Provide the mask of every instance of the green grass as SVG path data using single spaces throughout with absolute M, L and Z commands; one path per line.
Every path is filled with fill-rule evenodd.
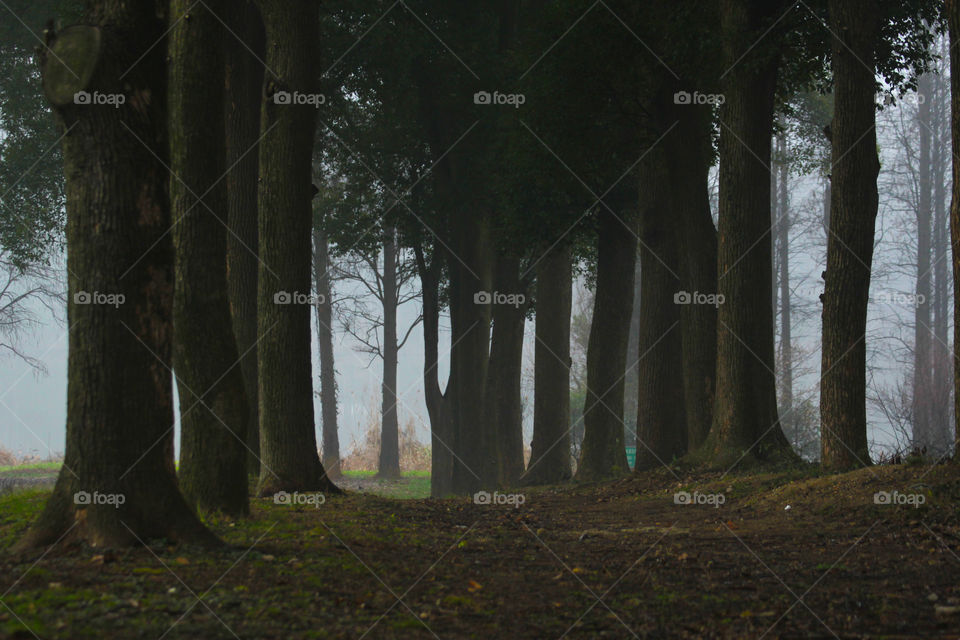
M 400 499 L 421 499 L 430 497 L 430 471 L 412 471 L 402 472 L 400 481 L 382 482 L 374 480 L 376 472 L 372 471 L 345 471 L 344 476 L 351 479 L 368 479 L 372 482 L 377 482 L 371 488 L 370 492 L 384 497 Z
M 62 465 L 62 462 L 58 461 L 56 462 L 41 462 L 18 465 L 14 465 L 0 466 L 0 473 L 9 472 L 13 471 L 18 472 L 45 471 L 59 471 Z
M 0 548 L 4 548 L 13 544 L 26 530 L 39 514 L 50 495 L 50 489 L 25 489 L 0 496 Z

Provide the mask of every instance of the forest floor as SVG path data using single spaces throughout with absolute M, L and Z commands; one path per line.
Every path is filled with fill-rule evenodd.
M 587 638 L 678 637 L 685 638 L 960 637 L 960 464 L 930 467 L 899 464 L 824 477 L 811 470 L 735 474 L 653 472 L 610 483 L 525 490 L 521 496 L 502 492 L 483 505 L 469 498 L 399 500 L 357 491 L 313 507 L 278 505 L 269 499 L 254 500 L 252 518 L 237 522 L 211 518 L 207 524 L 232 546 L 214 553 L 156 543 L 147 549 L 107 550 L 56 546 L 42 553 L 16 557 L 7 550 L 37 514 L 48 494 L 43 490 L 20 491 L 0 497 L 0 638 Z

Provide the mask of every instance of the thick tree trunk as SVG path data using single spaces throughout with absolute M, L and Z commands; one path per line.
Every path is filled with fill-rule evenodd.
M 332 324 L 332 303 L 331 268 L 327 238 L 320 224 L 314 227 L 313 237 L 314 251 L 314 280 L 319 300 L 316 305 L 320 367 L 322 434 L 322 462 L 329 478 L 336 479 L 342 476 L 341 470 L 338 429 L 338 412 Z
M 440 305 L 439 290 L 441 271 L 441 264 L 436 248 L 428 265 L 421 247 L 414 247 L 422 291 L 424 346 L 424 376 L 425 398 L 431 429 L 431 497 L 444 497 L 452 493 L 453 453 L 452 447 L 453 433 L 450 412 L 450 401 L 440 389 L 438 367 L 439 323 Z M 452 380 L 447 384 L 447 397 L 455 387 Z
M 674 228 L 679 249 L 681 285 L 684 291 L 711 295 L 717 292 L 717 233 L 712 220 L 709 199 L 709 175 L 712 151 L 711 113 L 709 107 L 678 105 L 669 116 L 678 123 L 664 140 L 666 150 L 673 203 L 677 218 Z M 707 438 L 713 419 L 717 347 L 717 307 L 712 305 L 683 305 L 680 310 L 683 356 L 683 388 L 687 418 L 687 443 L 689 451 L 695 451 Z
M 225 37 L 226 63 L 225 94 L 226 146 L 226 180 L 228 209 L 227 260 L 227 284 L 229 293 L 233 330 L 240 359 L 248 410 L 246 442 L 248 447 L 247 473 L 256 477 L 260 473 L 259 440 L 259 414 L 257 368 L 257 280 L 258 274 L 257 187 L 259 172 L 257 141 L 259 137 L 264 68 L 260 61 L 264 56 L 265 41 L 264 28 L 258 11 L 252 0 L 242 0 L 237 10 L 223 11 L 221 17 L 236 37 L 228 33 Z
M 478 304 L 477 294 L 490 293 L 489 250 L 487 225 L 482 215 L 476 212 L 464 211 L 457 215 L 453 223 L 453 255 L 448 256 L 447 263 L 450 276 L 452 345 L 450 353 L 451 377 L 455 382 L 453 407 L 454 445 L 453 491 L 458 494 L 471 494 L 481 488 L 484 461 L 496 447 L 484 422 L 485 388 L 489 358 L 490 332 L 490 304 Z
M 246 471 L 247 450 L 245 441 L 248 412 L 227 294 L 226 265 L 227 208 L 226 186 L 222 179 L 225 170 L 223 112 L 224 37 L 228 36 L 218 19 L 225 3 L 216 0 L 195 9 L 188 0 L 176 0 L 171 4 L 170 61 L 170 164 L 173 176 L 170 185 L 175 255 L 175 283 L 173 307 L 174 342 L 173 361 L 177 380 L 181 423 L 180 482 L 185 499 L 200 511 L 220 511 L 235 517 L 249 512 Z
M 633 278 L 637 245 L 635 236 L 624 224 L 633 224 L 634 203 L 613 208 L 616 215 L 605 207 L 599 209 L 597 282 L 594 310 L 587 353 L 587 397 L 584 408 L 584 438 L 576 476 L 578 481 L 591 481 L 614 477 L 629 473 L 623 441 L 623 420 L 624 376 L 628 336 L 633 300 Z
M 873 72 L 874 50 L 879 24 L 879 8 L 874 0 L 830 0 L 832 32 L 844 38 L 843 42 L 834 37 L 832 45 L 835 109 L 832 124 L 832 179 L 833 187 L 823 307 L 823 339 L 821 373 L 821 463 L 825 468 L 842 469 L 869 464 L 866 417 L 866 355 L 865 338 L 875 224 L 878 205 L 877 177 L 879 172 L 875 127 L 875 80 Z
M 398 293 L 397 280 L 397 255 L 398 251 L 396 229 L 390 229 L 384 243 L 383 290 L 383 370 L 382 391 L 381 444 L 378 475 L 383 478 L 395 479 L 400 477 L 399 429 L 397 406 L 397 377 L 398 355 L 397 322 Z
M 311 356 L 309 291 L 311 282 L 311 165 L 317 112 L 315 107 L 293 99 L 297 95 L 318 94 L 317 49 L 319 6 L 310 0 L 260 0 L 267 36 L 267 65 L 278 77 L 267 79 L 261 129 L 270 132 L 260 143 L 259 225 L 258 331 L 260 336 L 258 360 L 262 468 L 257 493 L 262 496 L 282 490 L 337 490 L 325 473 L 318 455 L 314 422 Z
M 918 95 L 921 99 L 918 108 L 919 165 L 917 169 L 919 194 L 916 214 L 917 228 L 917 271 L 914 328 L 913 396 L 912 401 L 913 427 L 913 447 L 918 450 L 927 450 L 931 443 L 932 394 L 931 381 L 932 348 L 931 295 L 931 199 L 932 193 L 931 170 L 931 74 L 923 74 L 918 81 Z
M 493 440 L 493 446 L 489 448 L 483 475 L 484 484 L 490 486 L 508 486 L 516 484 L 524 470 L 523 448 L 521 384 L 524 328 L 527 305 L 495 304 L 492 309 L 493 324 L 490 355 L 485 392 L 486 428 Z M 501 294 L 518 294 L 527 297 L 519 278 L 520 264 L 518 258 L 499 256 L 495 268 L 494 280 L 495 290 Z
M 552 248 L 541 261 L 537 276 L 534 381 L 534 412 L 530 462 L 521 480 L 523 485 L 553 484 L 567 481 L 571 478 L 570 357 L 570 331 L 572 304 L 572 274 L 570 248 L 564 244 Z
M 718 259 L 720 305 L 718 311 L 716 393 L 712 429 L 703 448 L 703 458 L 721 467 L 747 460 L 774 461 L 782 458 L 795 459 L 778 422 L 774 368 L 774 331 L 771 294 L 772 260 L 770 245 L 770 181 L 769 170 L 774 103 L 779 55 L 776 49 L 777 34 L 767 34 L 759 46 L 753 46 L 783 8 L 770 3 L 721 0 L 721 15 L 725 57 L 731 66 L 724 78 L 723 89 L 726 101 L 721 110 L 719 230 Z M 749 48 L 750 61 L 738 61 Z
M 68 309 L 69 342 L 66 447 L 63 467 L 43 512 L 17 546 L 20 550 L 79 539 L 95 546 L 121 546 L 161 537 L 183 542 L 217 544 L 215 536 L 201 524 L 178 490 L 173 461 L 173 404 L 169 364 L 171 357 L 173 276 L 168 185 L 166 125 L 165 3 L 104 1 L 91 2 L 86 24 L 67 28 L 50 43 L 51 52 L 41 60 L 44 89 L 61 126 L 70 132 L 62 138 L 67 193 Z M 74 94 L 81 91 L 125 97 L 122 105 L 75 104 Z M 141 59 L 144 42 L 160 42 Z
M 680 293 L 678 235 L 673 228 L 676 222 L 671 206 L 671 197 L 666 164 L 659 149 L 652 148 L 638 166 L 640 194 L 639 225 L 641 274 L 639 340 L 636 471 L 648 470 L 669 464 L 686 453 L 687 425 L 683 389 L 682 331 L 680 324 L 681 304 L 699 304 L 698 300 L 687 297 L 693 292 Z
M 950 232 L 952 255 L 954 321 L 953 344 L 954 399 L 954 453 L 960 449 L 960 368 L 957 363 L 960 362 L 960 323 L 955 320 L 960 317 L 960 250 L 956 249 L 960 246 L 960 159 L 955 151 L 952 155 L 952 187 L 950 217 Z M 960 0 L 946 0 L 946 10 L 949 27 L 951 83 L 951 137 L 953 150 L 960 149 Z M 953 459 L 957 460 L 956 454 Z

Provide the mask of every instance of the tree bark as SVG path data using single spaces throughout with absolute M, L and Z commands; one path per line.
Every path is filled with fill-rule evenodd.
M 397 255 L 398 251 L 396 229 L 389 229 L 384 243 L 383 290 L 383 366 L 381 432 L 381 443 L 378 474 L 380 478 L 396 479 L 400 476 L 399 428 L 397 406 L 397 377 L 398 355 L 397 322 L 398 293 L 397 280 Z
M 635 235 L 624 225 L 633 223 L 633 203 L 622 202 L 611 211 L 604 207 L 599 210 L 597 283 L 594 310 L 587 353 L 587 397 L 584 408 L 584 438 L 576 476 L 577 481 L 595 481 L 623 475 L 629 473 L 623 441 L 623 419 L 624 377 L 628 336 L 633 299 L 633 277 L 637 245 Z
M 424 376 L 425 398 L 431 429 L 431 497 L 445 497 L 453 492 L 452 479 L 454 458 L 452 447 L 453 438 L 449 396 L 455 387 L 452 380 L 448 381 L 446 394 L 440 390 L 438 368 L 440 297 L 441 262 L 436 246 L 429 264 L 421 246 L 414 247 L 422 291 L 424 346 Z
M 123 546 L 162 537 L 181 542 L 217 545 L 217 538 L 201 524 L 178 490 L 173 461 L 173 405 L 170 373 L 173 279 L 167 168 L 165 34 L 166 3 L 103 1 L 91 2 L 85 24 L 67 28 L 49 43 L 51 55 L 40 58 L 44 89 L 62 129 L 67 198 L 68 324 L 70 328 L 65 462 L 44 510 L 17 546 L 19 550 L 79 540 L 95 546 Z M 126 96 L 120 106 L 74 103 L 78 91 Z M 160 42 L 139 60 L 145 42 Z
M 175 260 L 173 363 L 177 381 L 181 424 L 180 483 L 185 499 L 200 511 L 218 511 L 237 517 L 249 512 L 246 472 L 246 434 L 247 406 L 231 321 L 226 278 L 226 242 L 227 206 L 224 173 L 223 81 L 225 32 L 217 16 L 223 12 L 224 3 L 216 0 L 196 9 L 186 0 L 175 0 L 171 5 L 170 60 L 170 163 L 173 175 L 170 184 Z
M 322 462 L 329 478 L 336 479 L 342 476 L 339 445 L 338 426 L 338 410 L 332 324 L 332 304 L 331 267 L 327 237 L 320 223 L 314 227 L 313 237 L 314 251 L 314 280 L 319 299 L 316 305 L 316 316 L 318 332 L 320 371 L 322 431 Z
M 953 149 L 960 149 L 960 45 L 960 0 L 946 0 L 946 12 L 949 26 L 951 82 L 951 136 Z M 950 236 L 953 249 L 952 256 L 954 318 L 960 318 L 960 252 L 955 248 L 960 247 L 960 160 L 954 152 L 952 156 L 952 186 L 950 216 Z M 955 322 L 953 336 L 954 406 L 954 453 L 960 449 L 960 369 L 957 364 L 960 360 L 960 322 Z M 956 454 L 953 459 L 957 460 Z
M 226 180 L 229 231 L 227 235 L 227 280 L 233 329 L 240 361 L 248 410 L 246 442 L 248 449 L 247 474 L 256 477 L 260 474 L 259 413 L 257 369 L 257 283 L 258 273 L 257 188 L 259 169 L 257 144 L 260 134 L 261 100 L 264 71 L 261 61 L 265 55 L 265 37 L 263 24 L 258 11 L 252 0 L 242 0 L 237 10 L 223 11 L 221 16 L 235 36 L 228 33 L 225 37 L 226 63 L 225 68 Z
M 795 458 L 783 434 L 777 414 L 774 366 L 774 331 L 771 294 L 772 262 L 770 242 L 770 180 L 769 171 L 774 103 L 779 57 L 776 32 L 767 34 L 759 45 L 752 47 L 784 8 L 773 3 L 721 0 L 721 14 L 724 55 L 730 66 L 723 79 L 724 104 L 721 110 L 718 278 L 722 302 L 718 308 L 716 390 L 712 429 L 703 448 L 703 457 L 711 464 L 723 466 L 749 460 L 770 461 Z M 749 61 L 739 60 L 749 48 Z
M 523 342 L 527 306 L 525 300 L 522 305 L 495 304 L 492 309 L 493 326 L 485 392 L 486 428 L 493 440 L 492 445 L 487 452 L 487 462 L 484 466 L 484 484 L 490 486 L 510 486 L 516 484 L 524 470 L 521 389 Z M 494 278 L 495 290 L 502 294 L 527 294 L 519 279 L 520 261 L 515 257 L 499 256 L 496 261 Z
M 874 54 L 879 26 L 879 8 L 874 0 L 830 0 L 830 10 L 833 32 L 843 38 L 843 42 L 834 37 L 832 44 L 835 108 L 832 124 L 832 195 L 823 309 L 823 339 L 821 373 L 821 463 L 825 468 L 842 469 L 869 464 L 866 416 L 866 354 L 865 339 L 875 222 L 878 206 L 877 178 L 880 166 L 876 148 Z
M 319 5 L 309 0 L 260 0 L 259 5 L 265 22 L 267 42 L 266 66 L 278 75 L 266 81 L 261 130 L 266 134 L 259 146 L 261 175 L 258 193 L 259 222 L 258 332 L 260 336 L 258 359 L 261 452 L 262 466 L 257 494 L 264 496 L 283 490 L 338 490 L 326 475 L 318 454 L 314 422 L 310 337 L 310 309 L 301 296 L 309 296 L 311 280 L 311 184 L 312 158 L 317 112 L 311 104 L 296 104 L 295 94 L 318 94 L 317 48 Z
M 794 432 L 793 425 L 797 423 L 793 412 L 794 408 L 793 391 L 793 370 L 791 300 L 789 250 L 790 211 L 789 190 L 789 165 L 787 161 L 788 149 L 786 135 L 782 133 L 777 137 L 779 152 L 782 159 L 779 165 L 779 222 L 776 228 L 778 239 L 779 298 L 780 310 L 780 372 L 781 376 L 780 389 L 780 405 L 783 425 L 788 436 Z
M 648 151 L 638 167 L 640 196 L 639 224 L 641 276 L 640 299 L 640 321 L 638 329 L 638 351 L 637 446 L 635 472 L 658 468 L 686 454 L 687 430 L 683 378 L 682 335 L 680 324 L 681 302 L 680 296 L 678 235 L 675 231 L 667 167 L 661 150 L 656 147 Z M 697 300 L 690 300 L 688 304 L 698 304 Z
M 717 233 L 712 219 L 709 200 L 709 175 L 712 153 L 712 116 L 709 107 L 689 105 L 676 105 L 670 114 L 671 122 L 678 122 L 664 140 L 674 209 L 678 220 L 674 225 L 679 251 L 679 271 L 682 289 L 688 292 L 698 292 L 709 295 L 717 293 Z M 680 310 L 683 357 L 683 392 L 687 417 L 687 443 L 689 451 L 695 451 L 707 438 L 713 420 L 717 347 L 717 307 L 710 305 L 683 305 Z
M 476 296 L 484 292 L 490 293 L 489 250 L 487 223 L 481 212 L 465 210 L 457 214 L 453 222 L 453 251 L 446 257 L 450 277 L 452 346 L 450 352 L 451 379 L 455 382 L 452 413 L 454 436 L 453 492 L 459 494 L 471 494 L 481 488 L 484 460 L 495 445 L 484 422 L 485 386 L 489 361 L 490 331 L 490 304 L 478 304 Z
M 572 475 L 571 466 L 570 369 L 571 365 L 570 346 L 570 330 L 572 306 L 572 276 L 570 247 L 558 245 L 552 248 L 541 261 L 537 276 L 534 381 L 534 412 L 530 462 L 521 480 L 523 485 L 555 484 L 569 480 Z
M 642 285 L 641 270 L 641 259 L 637 258 L 634 271 L 634 294 L 626 356 L 626 372 L 624 385 L 625 441 L 625 447 L 638 446 L 637 437 L 637 425 L 636 421 L 638 409 L 639 360 L 641 354 L 639 344 L 641 317 L 641 289 Z
M 933 274 L 932 299 L 925 304 L 931 305 L 933 338 L 931 350 L 932 366 L 932 399 L 931 426 L 933 447 L 932 451 L 938 461 L 950 451 L 952 443 L 952 420 L 950 405 L 950 387 L 951 357 L 949 345 L 949 277 L 947 257 L 949 246 L 947 235 L 946 187 L 947 181 L 946 171 L 951 148 L 942 142 L 946 137 L 946 128 L 942 123 L 948 121 L 949 110 L 940 87 L 943 77 L 937 74 L 933 79 L 934 89 L 931 101 L 934 106 L 932 116 L 939 143 L 933 152 L 933 173 L 934 195 L 932 245 Z
M 918 135 L 919 139 L 918 176 L 918 205 L 916 213 L 917 229 L 917 276 L 915 294 L 913 386 L 912 408 L 913 420 L 913 449 L 926 451 L 931 444 L 932 392 L 931 384 L 932 362 L 931 281 L 931 199 L 932 193 L 931 168 L 931 74 L 923 74 L 918 81 Z

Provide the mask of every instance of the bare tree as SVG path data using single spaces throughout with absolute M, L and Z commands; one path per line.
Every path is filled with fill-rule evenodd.
M 7 251 L 0 251 L 0 357 L 6 356 L 23 361 L 38 373 L 47 373 L 42 359 L 30 355 L 24 344 L 28 337 L 43 324 L 45 315 L 49 314 L 58 322 L 62 322 L 66 302 L 65 283 L 57 267 L 41 263 L 18 265 Z
M 423 319 L 422 313 L 410 323 L 402 337 L 398 337 L 398 310 L 405 304 L 420 297 L 420 290 L 413 286 L 417 273 L 413 256 L 400 248 L 396 228 L 389 228 L 384 235 L 382 250 L 376 255 L 359 254 L 344 256 L 334 268 L 338 279 L 348 284 L 341 288 L 342 293 L 335 306 L 338 319 L 346 332 L 360 343 L 357 350 L 383 362 L 381 428 L 379 476 L 389 478 L 399 478 L 399 433 L 397 383 L 398 354 L 409 338 L 413 330 Z

